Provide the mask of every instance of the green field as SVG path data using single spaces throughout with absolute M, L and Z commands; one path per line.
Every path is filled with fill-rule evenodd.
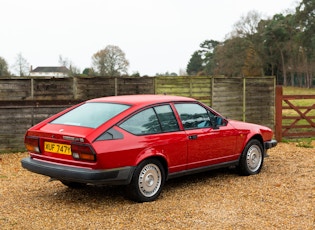
M 283 94 L 286 95 L 315 95 L 315 88 L 306 88 L 290 87 L 283 87 Z

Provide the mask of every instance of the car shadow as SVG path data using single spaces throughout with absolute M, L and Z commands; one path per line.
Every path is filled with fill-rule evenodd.
M 125 186 L 102 186 L 88 185 L 78 188 L 71 188 L 66 186 L 62 184 L 58 181 L 51 182 L 56 184 L 58 190 L 52 191 L 47 191 L 46 195 L 51 199 L 53 198 L 54 202 L 59 202 L 63 205 L 71 203 L 76 203 L 80 205 L 86 205 L 90 207 L 103 205 L 103 206 L 118 204 L 137 204 L 134 202 L 129 200 L 126 196 L 127 191 Z M 201 185 L 208 183 L 213 179 L 220 180 L 222 179 L 223 184 L 226 177 L 231 177 L 236 176 L 236 170 L 232 168 L 225 168 L 223 169 L 218 169 L 200 173 L 189 175 L 182 177 L 171 179 L 165 182 L 162 192 L 162 194 L 169 194 L 176 193 L 176 190 L 185 189 L 195 189 L 196 185 L 200 184 Z M 163 199 L 167 199 L 167 197 L 163 195 Z

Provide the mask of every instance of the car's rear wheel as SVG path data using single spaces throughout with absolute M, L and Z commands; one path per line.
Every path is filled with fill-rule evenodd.
M 133 175 L 131 183 L 127 187 L 127 193 L 129 198 L 137 202 L 149 202 L 154 200 L 160 195 L 165 179 L 165 171 L 163 166 L 159 160 L 155 159 L 149 159 L 140 163 L 137 167 Z
M 255 139 L 249 141 L 243 151 L 240 159 L 239 166 L 240 174 L 243 175 L 252 175 L 257 174 L 260 172 L 263 165 L 264 156 L 263 149 L 261 142 Z

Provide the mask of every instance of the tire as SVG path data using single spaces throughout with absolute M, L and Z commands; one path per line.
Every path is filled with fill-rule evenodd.
M 251 139 L 246 145 L 244 149 L 240 158 L 239 167 L 239 171 L 241 175 L 245 175 L 245 176 L 257 174 L 260 172 L 263 165 L 264 157 L 264 153 L 263 148 L 261 142 L 255 139 Z
M 165 172 L 164 168 L 159 160 L 155 159 L 149 159 L 145 160 L 138 165 L 133 175 L 131 182 L 127 187 L 127 192 L 128 198 L 134 201 L 139 202 L 150 202 L 155 200 L 160 194 L 165 181 Z
M 60 182 L 66 186 L 72 189 L 78 189 L 82 188 L 86 186 L 86 184 L 82 183 L 67 181 L 61 180 Z

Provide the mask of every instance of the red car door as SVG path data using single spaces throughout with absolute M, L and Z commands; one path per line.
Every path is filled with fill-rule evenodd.
M 215 115 L 213 113 L 197 103 L 181 103 L 179 104 L 175 104 L 176 109 L 180 117 L 188 139 L 187 169 L 195 168 L 236 160 L 238 156 L 235 152 L 236 141 L 237 135 L 237 131 L 227 122 L 215 128 L 211 127 L 210 117 Z

